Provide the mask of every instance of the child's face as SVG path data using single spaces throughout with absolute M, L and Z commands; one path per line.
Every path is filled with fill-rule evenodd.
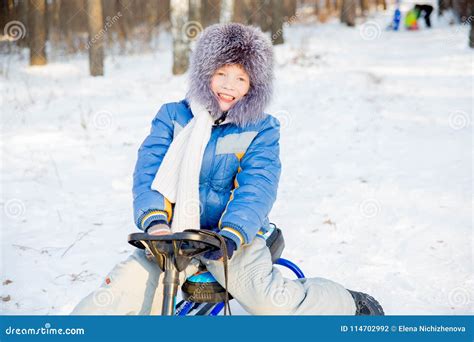
M 226 65 L 216 70 L 211 80 L 211 88 L 219 103 L 220 109 L 223 111 L 227 111 L 249 91 L 250 85 L 250 81 L 249 76 L 245 70 L 239 65 L 235 64 Z

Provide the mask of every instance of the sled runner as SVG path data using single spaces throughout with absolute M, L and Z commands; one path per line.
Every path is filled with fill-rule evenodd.
M 141 249 L 148 249 L 155 258 L 158 265 L 164 273 L 163 284 L 163 298 L 162 315 L 205 315 L 214 316 L 219 314 L 224 308 L 224 314 L 230 313 L 229 302 L 232 298 L 226 287 L 221 286 L 207 269 L 201 264 L 198 272 L 187 278 L 181 288 L 183 296 L 183 300 L 176 304 L 176 299 L 179 283 L 179 273 L 187 267 L 193 258 L 218 249 L 223 249 L 224 272 L 227 276 L 227 251 L 222 237 L 216 233 L 205 230 L 185 230 L 185 231 L 168 235 L 150 235 L 146 233 L 130 233 L 128 240 L 130 244 Z M 270 251 L 273 263 L 289 268 L 299 278 L 304 278 L 303 272 L 292 262 L 281 257 L 284 247 L 284 240 L 281 230 L 272 224 L 267 232 L 259 232 L 260 236 L 264 238 Z

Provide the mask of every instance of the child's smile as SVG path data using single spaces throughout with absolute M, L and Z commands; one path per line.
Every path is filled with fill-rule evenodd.
M 230 65 L 226 65 L 216 70 L 211 80 L 211 88 L 219 104 L 220 109 L 223 111 L 227 111 L 238 101 L 248 93 L 250 86 L 249 74 L 239 65 L 232 64 Z

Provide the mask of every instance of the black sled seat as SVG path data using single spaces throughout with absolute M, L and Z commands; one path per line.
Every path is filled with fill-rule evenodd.
M 197 303 L 219 303 L 224 301 L 225 297 L 225 290 L 207 270 L 202 266 L 198 272 L 187 279 L 181 288 L 184 300 L 191 301 Z M 259 231 L 257 238 L 264 238 L 270 251 L 272 262 L 275 263 L 281 256 L 285 246 L 283 235 L 281 230 L 272 223 L 269 230 L 265 232 Z M 228 299 L 232 299 L 231 293 Z

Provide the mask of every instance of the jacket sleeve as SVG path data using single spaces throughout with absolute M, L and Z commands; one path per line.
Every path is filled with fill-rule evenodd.
M 277 196 L 277 192 L 281 170 L 281 165 L 279 154 L 280 124 L 276 118 L 270 117 L 269 123 L 256 136 L 245 153 L 240 159 L 240 164 L 234 182 L 234 187 L 229 200 L 219 222 L 220 234 L 234 240 L 238 246 L 250 243 L 254 238 L 268 216 Z
M 173 127 L 172 118 L 168 109 L 168 105 L 163 105 L 153 120 L 150 133 L 143 142 L 138 151 L 138 156 L 133 176 L 133 196 L 134 218 L 136 226 L 140 229 L 145 230 L 152 221 L 159 220 L 165 220 L 170 223 L 172 216 L 172 207 L 170 202 L 159 192 L 151 189 L 151 185 L 166 153 L 173 139 Z

